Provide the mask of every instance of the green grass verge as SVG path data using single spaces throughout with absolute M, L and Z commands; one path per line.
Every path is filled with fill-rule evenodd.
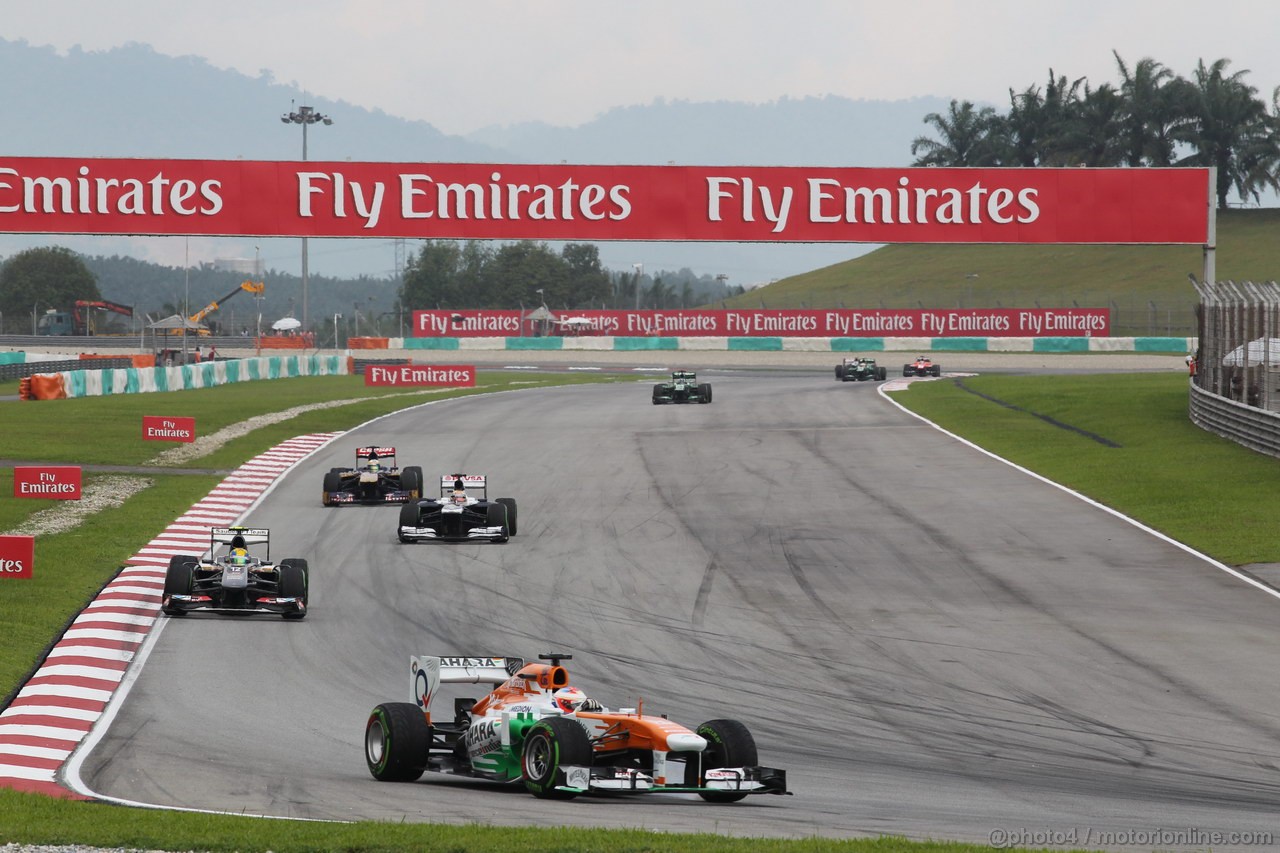
M 1280 463 L 1193 426 L 1188 417 L 1188 383 L 1184 374 L 1141 374 L 1078 376 L 989 376 L 916 383 L 892 396 L 903 405 L 984 448 L 1084 494 L 1226 564 L 1280 562 L 1280 544 L 1275 535 L 1276 495 L 1280 493 Z M 1108 447 L 1066 426 L 1107 439 L 1120 446 Z M 1012 409 L 970 392 L 974 391 L 1019 408 Z M 1043 418 L 1053 418 L 1065 426 L 1055 426 Z

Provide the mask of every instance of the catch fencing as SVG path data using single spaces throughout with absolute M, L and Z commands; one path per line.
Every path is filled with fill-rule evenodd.
M 1204 282 L 1190 277 L 1201 299 L 1196 311 L 1199 341 L 1189 407 L 1190 418 L 1197 426 L 1265 454 L 1280 457 L 1280 286 L 1275 282 L 1230 281 Z

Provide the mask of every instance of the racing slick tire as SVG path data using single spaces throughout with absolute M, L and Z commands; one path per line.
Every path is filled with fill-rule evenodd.
M 410 466 L 403 469 L 401 473 L 401 489 L 411 492 L 411 498 L 416 499 L 422 497 L 422 488 L 424 480 L 422 469 L 418 466 Z
M 498 498 L 497 502 L 505 506 L 507 510 L 507 522 L 508 532 L 510 536 L 514 536 L 518 533 L 517 516 L 517 507 L 515 498 Z
M 914 371 L 913 365 L 909 364 L 905 364 L 903 368 L 903 376 L 908 377 L 912 376 Z
M 171 558 L 166 575 L 163 591 L 164 599 L 173 594 L 190 594 L 192 589 L 193 571 L 198 562 L 197 558 L 185 555 L 176 555 Z M 185 615 L 186 611 L 180 608 L 165 607 L 161 609 L 166 615 L 175 616 Z
M 837 364 L 834 369 L 835 375 L 835 379 L 839 381 L 843 380 L 844 376 L 845 369 L 843 364 Z
M 486 510 L 486 523 L 488 527 L 502 527 L 503 535 L 499 538 L 491 540 L 500 543 L 508 541 L 511 532 L 507 506 L 503 503 L 496 501 L 488 503 Z
M 663 403 L 663 386 L 660 384 L 655 386 L 653 390 L 652 401 L 654 405 L 659 405 Z
M 737 767 L 754 766 L 758 764 L 758 751 L 753 737 L 745 725 L 734 719 L 717 719 L 705 722 L 696 728 L 696 733 L 707 741 L 707 746 L 702 755 L 702 771 L 724 767 Z M 716 791 L 698 793 L 705 801 L 716 803 L 726 803 L 739 801 L 748 795 L 744 792 L 725 792 Z
M 387 782 L 408 782 L 416 780 L 423 774 L 428 760 L 433 731 L 421 711 L 415 703 L 385 703 L 377 706 L 372 712 L 366 724 L 365 739 L 365 756 L 368 769 L 375 780 Z
M 930 367 L 930 375 L 934 377 L 940 377 L 940 365 L 935 364 Z
M 526 788 L 536 797 L 546 799 L 570 799 L 577 796 L 577 792 L 560 790 L 555 787 L 560 770 L 567 766 L 590 766 L 592 762 L 592 748 L 586 732 L 577 722 L 559 717 L 548 717 L 541 720 L 528 730 L 523 746 L 521 760 L 522 774 Z
M 876 380 L 882 381 L 886 380 L 887 376 L 887 368 L 880 366 L 876 368 Z
M 400 542 L 407 543 L 412 541 L 399 532 L 399 527 L 417 527 L 419 520 L 419 510 L 417 504 L 412 502 L 401 507 L 397 531 L 397 535 Z
M 322 504 L 326 506 L 333 505 L 329 497 L 330 493 L 337 492 L 342 490 L 342 482 L 341 469 L 336 469 L 329 472 L 324 475 L 322 499 Z
M 703 383 L 699 385 L 699 402 L 706 404 L 712 402 L 712 388 L 710 383 Z
M 309 568 L 305 559 L 295 558 L 283 559 L 278 567 L 279 579 L 279 597 L 296 598 L 302 600 L 303 610 L 296 612 L 286 612 L 282 614 L 284 619 L 293 620 L 299 620 L 305 617 L 308 600 L 309 584 Z

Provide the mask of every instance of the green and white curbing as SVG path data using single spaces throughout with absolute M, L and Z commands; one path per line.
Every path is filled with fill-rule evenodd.
M 908 352 L 998 352 L 1075 353 L 1101 352 L 1194 353 L 1198 342 L 1196 337 L 879 337 L 857 338 L 751 337 L 623 337 L 589 336 L 585 337 L 449 337 L 391 338 L 388 345 L 390 349 L 416 349 L 470 351 L 506 350 L 511 351 L 647 351 L 670 350 L 695 351 L 863 352 L 903 351 Z
M 68 398 L 171 391 L 213 387 L 236 382 L 268 380 L 291 377 L 347 374 L 349 362 L 345 356 L 316 354 L 308 356 L 279 356 L 224 360 L 168 367 L 111 369 L 84 369 L 60 372 Z

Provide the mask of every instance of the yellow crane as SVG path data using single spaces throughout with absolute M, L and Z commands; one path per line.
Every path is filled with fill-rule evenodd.
M 242 291 L 258 296 L 262 294 L 265 288 L 265 283 L 246 280 L 241 283 L 233 290 L 221 299 L 213 301 L 203 308 L 191 315 L 188 319 L 194 323 L 200 323 L 208 315 L 218 310 L 224 302 Z

